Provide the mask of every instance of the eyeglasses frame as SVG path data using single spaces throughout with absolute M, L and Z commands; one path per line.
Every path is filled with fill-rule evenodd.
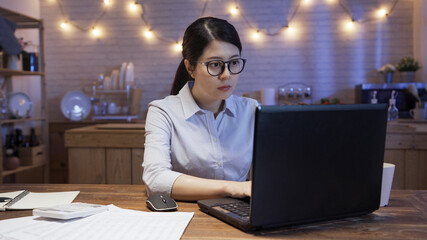
M 227 63 L 227 68 L 230 73 L 230 74 L 235 75 L 240 74 L 244 69 L 247 59 L 243 58 L 235 58 L 234 59 L 227 61 L 217 60 L 213 60 L 205 62 L 196 62 L 202 64 L 206 66 L 206 69 L 209 75 L 213 76 L 217 76 L 221 75 L 224 71 L 225 70 L 225 66 Z M 223 64 L 220 73 L 214 75 L 209 72 L 209 67 L 208 67 L 211 62 L 222 62 Z M 241 70 L 237 73 L 232 73 L 230 69 L 230 64 L 231 62 L 236 60 L 240 60 L 240 59 L 243 61 L 243 65 Z

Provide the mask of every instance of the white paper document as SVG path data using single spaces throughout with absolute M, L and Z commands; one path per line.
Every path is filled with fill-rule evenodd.
M 19 191 L 4 193 L 0 193 L 0 197 L 8 197 L 13 199 L 12 202 L 2 202 L 0 205 L 0 212 L 8 209 L 13 210 L 21 210 L 38 208 L 45 207 L 49 207 L 57 205 L 71 203 L 76 197 L 79 193 L 79 191 L 57 192 L 49 192 L 37 193 L 23 190 Z
M 167 212 L 163 213 L 153 212 L 146 212 L 123 209 L 117 207 L 113 205 L 109 205 L 109 211 L 104 212 L 84 218 L 68 220 L 59 220 L 33 216 L 0 221 L 0 239 L 24 239 L 28 240 L 45 239 L 81 239 L 134 239 L 159 240 L 163 239 L 168 240 L 180 239 L 194 214 L 193 212 Z

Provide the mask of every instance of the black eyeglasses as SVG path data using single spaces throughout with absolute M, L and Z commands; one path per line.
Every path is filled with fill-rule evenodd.
M 207 72 L 212 76 L 217 76 L 223 73 L 225 69 L 225 65 L 227 64 L 228 69 L 231 74 L 238 74 L 242 72 L 244 68 L 246 61 L 246 59 L 241 58 L 238 58 L 227 61 L 217 60 L 214 60 L 206 62 L 197 62 L 204 65 L 207 67 Z

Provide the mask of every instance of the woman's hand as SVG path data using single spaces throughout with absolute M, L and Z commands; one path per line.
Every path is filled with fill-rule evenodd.
M 226 193 L 231 197 L 242 198 L 251 196 L 251 187 L 252 181 L 246 181 L 244 182 L 227 182 L 225 189 Z

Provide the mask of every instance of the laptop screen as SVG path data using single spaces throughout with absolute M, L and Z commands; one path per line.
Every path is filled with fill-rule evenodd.
M 387 117 L 387 106 L 383 104 L 373 105 L 317 105 L 295 106 L 259 106 L 256 113 L 253 160 L 251 210 L 251 226 L 270 226 L 314 221 L 362 214 L 374 211 L 379 208 Z

